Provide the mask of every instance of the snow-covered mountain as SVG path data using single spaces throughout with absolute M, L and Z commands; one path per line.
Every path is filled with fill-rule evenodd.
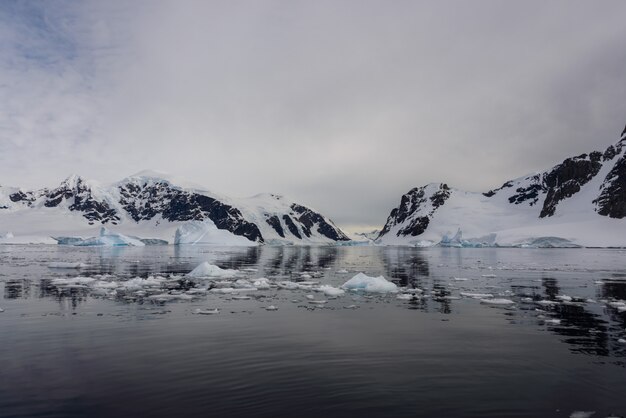
M 0 236 L 12 234 L 11 242 L 51 242 L 51 237 L 66 236 L 86 236 L 96 234 L 101 226 L 127 235 L 131 234 L 144 238 L 159 238 L 174 242 L 175 231 L 183 224 L 194 223 L 194 240 L 200 242 L 215 242 L 210 235 L 219 230 L 220 243 L 230 244 L 229 236 L 239 243 L 246 242 L 253 244 L 267 243 L 288 244 L 324 244 L 350 240 L 331 220 L 312 209 L 279 195 L 266 194 L 244 199 L 234 199 L 212 193 L 199 186 L 183 182 L 159 173 L 144 171 L 105 187 L 96 182 L 72 175 L 55 188 L 29 191 L 13 187 L 0 187 Z
M 377 238 L 377 243 L 392 245 L 428 245 L 440 242 L 456 245 L 474 245 L 479 244 L 522 245 L 531 244 L 539 239 L 544 243 L 550 243 L 548 238 L 557 237 L 584 246 L 626 246 L 626 128 L 618 142 L 602 152 L 597 151 L 570 158 L 546 171 L 505 182 L 500 188 L 483 193 L 466 192 L 452 188 L 445 184 L 430 184 L 412 189 L 401 198 L 400 205 L 392 210 L 384 227 Z

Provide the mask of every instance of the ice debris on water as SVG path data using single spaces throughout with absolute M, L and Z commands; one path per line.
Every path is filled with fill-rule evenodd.
M 217 277 L 230 278 L 235 277 L 239 271 L 227 269 L 223 269 L 218 266 L 211 264 L 208 262 L 204 262 L 199 265 L 193 270 L 187 274 L 187 277 L 196 278 L 213 277 Z
M 397 285 L 387 280 L 382 276 L 374 277 L 368 276 L 363 273 L 359 273 L 353 277 L 341 286 L 343 289 L 377 293 L 395 293 L 399 291 Z
M 322 292 L 327 296 L 340 296 L 344 294 L 345 294 L 345 290 L 341 289 L 328 285 L 323 285 L 318 288 L 318 290 Z
M 192 312 L 195 314 L 204 315 L 208 315 L 219 314 L 220 312 L 220 310 L 216 308 L 214 309 L 196 309 Z
M 464 292 L 460 292 L 460 295 L 464 297 L 479 299 L 483 299 L 492 298 L 494 297 L 493 294 L 487 293 L 480 293 Z
M 78 262 L 52 262 L 48 264 L 48 268 L 55 269 L 77 269 L 86 268 L 87 264 L 82 263 Z
M 502 298 L 498 298 L 494 299 L 480 299 L 481 303 L 486 305 L 503 306 L 510 306 L 515 304 L 515 302 L 511 300 Z
M 271 305 L 265 308 L 268 311 L 277 311 L 278 309 L 279 308 L 273 305 Z
M 589 418 L 595 414 L 595 411 L 574 411 L 571 415 L 570 413 L 570 418 Z

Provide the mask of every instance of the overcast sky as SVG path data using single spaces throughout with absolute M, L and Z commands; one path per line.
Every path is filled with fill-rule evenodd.
M 233 197 L 266 192 L 283 193 L 318 209 L 349 230 L 381 225 L 404 192 L 415 186 L 441 181 L 465 190 L 484 191 L 502 184 L 506 180 L 547 168 L 566 157 L 603 148 L 616 141 L 626 122 L 626 1 L 362 1 L 231 1 L 0 1 L 0 184 L 33 187 L 56 185 L 71 172 L 107 183 L 147 168 L 171 173 Z

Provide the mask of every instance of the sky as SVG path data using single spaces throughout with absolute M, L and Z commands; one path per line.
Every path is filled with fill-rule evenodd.
M 108 184 L 145 169 L 168 172 L 229 196 L 240 197 L 265 192 L 285 194 L 324 213 L 347 230 L 365 230 L 382 225 L 403 194 L 414 187 L 437 181 L 468 191 L 487 191 L 510 179 L 549 168 L 569 156 L 607 147 L 618 140 L 626 122 L 626 2 L 620 0 L 586 1 L 486 1 L 250 0 L 18 1 L 0 1 L 0 184 L 27 187 L 55 186 L 72 172 Z

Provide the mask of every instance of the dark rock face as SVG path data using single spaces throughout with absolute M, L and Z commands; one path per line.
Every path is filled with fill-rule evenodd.
M 594 202 L 598 207 L 597 211 L 600 215 L 607 216 L 614 218 L 622 219 L 626 217 L 626 157 L 622 156 L 617 162 L 607 176 L 604 182 L 602 190 L 598 198 Z
M 75 182 L 65 181 L 57 188 L 45 193 L 44 202 L 44 206 L 49 208 L 56 207 L 64 201 L 68 201 L 73 200 L 71 204 L 68 206 L 69 210 L 82 212 L 82 214 L 88 221 L 91 226 L 96 222 L 103 224 L 111 223 L 116 225 L 120 218 L 117 211 L 113 208 L 105 201 L 100 201 L 94 198 L 91 188 L 81 179 L 77 178 Z
M 599 152 L 593 152 L 588 156 L 585 154 L 572 158 L 567 159 L 548 173 L 543 175 L 543 180 L 547 193 L 540 216 L 542 218 L 554 215 L 558 203 L 563 200 L 572 196 L 580 191 L 581 187 L 589 181 L 598 173 L 602 166 L 601 160 L 603 155 Z
M 509 203 L 517 204 L 521 204 L 525 202 L 529 202 L 530 207 L 538 202 L 539 196 L 544 190 L 539 174 L 532 177 L 532 182 L 529 186 L 525 187 L 521 187 L 516 189 L 516 194 L 508 198 Z M 512 183 L 511 185 L 508 187 L 512 187 Z
M 427 204 L 430 200 L 430 207 L 426 213 L 411 220 L 409 224 L 398 231 L 396 236 L 417 236 L 422 234 L 429 225 L 430 219 L 436 210 L 446 202 L 450 195 L 450 188 L 445 184 L 440 184 L 439 189 L 434 192 L 430 196 L 426 196 L 426 187 L 421 187 L 412 189 L 406 194 L 402 196 L 400 205 L 392 210 L 385 225 L 378 236 L 381 237 L 389 232 L 393 226 L 404 223 L 406 220 L 417 212 L 427 207 Z
M 289 215 L 283 215 L 283 219 L 288 228 L 291 233 L 299 239 L 303 239 L 297 227 Z
M 263 238 L 257 225 L 246 221 L 239 210 L 210 197 L 173 187 L 168 182 L 156 182 L 148 184 L 127 183 L 119 186 L 120 198 L 120 203 L 125 211 L 137 222 L 151 219 L 158 215 L 169 221 L 185 221 L 210 219 L 220 229 L 225 229 L 237 235 L 245 237 L 252 241 L 263 242 Z
M 13 202 L 23 202 L 29 205 L 33 203 L 36 199 L 36 197 L 33 192 L 25 192 L 19 191 L 15 193 L 14 193 L 9 196 L 9 199 Z
M 265 220 L 278 234 L 279 236 L 283 238 L 285 237 L 283 229 L 279 219 L 276 215 L 274 215 Z
M 149 221 L 155 218 L 171 222 L 200 221 L 210 219 L 218 228 L 246 238 L 254 242 L 265 242 L 258 224 L 248 221 L 240 209 L 215 198 L 193 190 L 180 188 L 167 181 L 154 177 L 131 177 L 128 181 L 119 184 L 112 189 L 92 189 L 91 184 L 76 176 L 71 176 L 58 187 L 52 190 L 44 189 L 33 192 L 18 191 L 9 195 L 10 201 L 29 207 L 38 207 L 55 208 L 60 206 L 74 212 L 80 212 L 88 221 L 90 225 L 110 223 L 116 225 L 127 216 L 135 222 Z M 265 220 L 281 238 L 285 238 L 286 232 L 281 221 L 281 216 L 287 228 L 296 238 L 311 237 L 318 233 L 327 238 L 337 241 L 350 240 L 343 232 L 320 214 L 301 205 L 285 206 L 285 213 L 273 214 L 265 214 Z M 271 195 L 275 200 L 280 200 L 281 196 Z
M 316 212 L 315 212 L 308 208 L 294 203 L 291 205 L 291 209 L 299 215 L 297 219 L 303 226 L 303 231 L 307 237 L 311 237 L 311 229 L 317 225 L 317 232 L 330 239 L 336 241 L 347 241 L 350 239 L 333 225 L 327 222 L 323 216 Z

